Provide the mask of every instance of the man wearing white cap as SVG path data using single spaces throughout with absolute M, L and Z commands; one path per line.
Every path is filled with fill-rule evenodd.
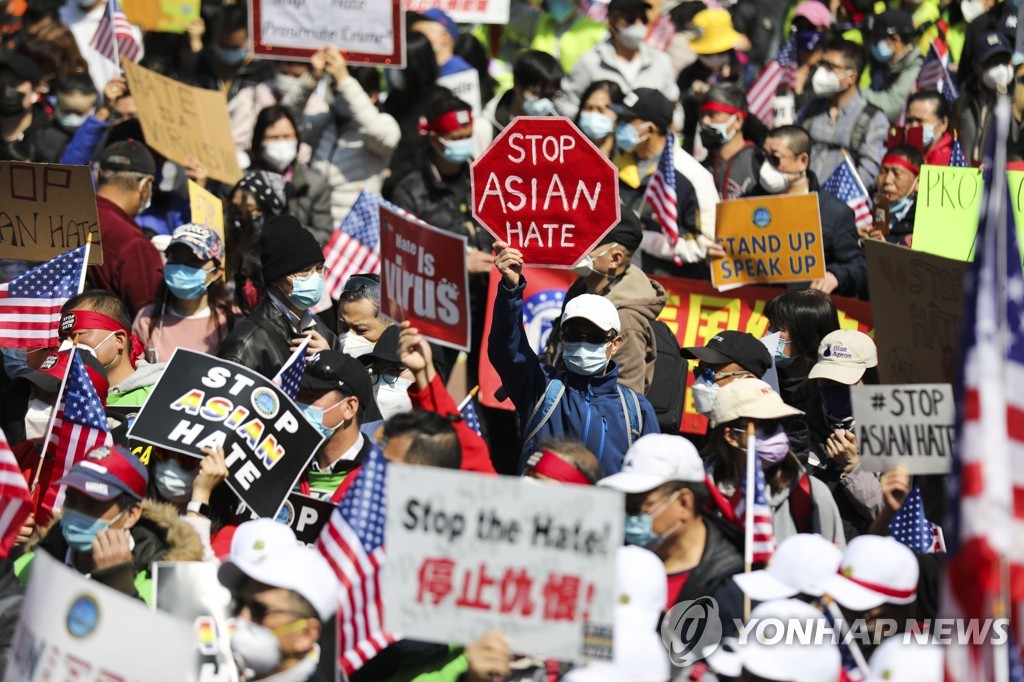
M 784 424 L 784 420 L 804 413 L 786 404 L 767 383 L 757 379 L 746 378 L 729 383 L 719 391 L 711 413 L 708 440 L 713 454 L 708 466 L 719 495 L 713 494 L 713 499 L 725 518 L 742 527 L 743 514 L 735 512 L 745 500 L 740 485 L 746 480 L 748 428 L 752 423 L 755 430 L 755 452 L 765 476 L 767 501 L 771 507 L 774 537 L 777 542 L 797 533 L 819 533 L 831 542 L 845 546 L 845 536 L 840 516 L 828 487 L 821 481 L 807 473 L 791 448 Z
M 318 642 L 323 626 L 335 615 L 341 587 L 328 562 L 315 550 L 299 544 L 290 528 L 269 519 L 258 519 L 240 525 L 233 538 L 229 558 L 219 568 L 218 579 L 232 594 L 236 624 L 230 645 L 247 679 L 272 679 L 276 682 L 306 682 L 316 677 L 319 660 Z
M 645 397 L 618 383 L 618 364 L 611 358 L 622 344 L 621 322 L 614 304 L 605 297 L 592 294 L 581 294 L 565 305 L 559 328 L 565 369 L 561 370 L 542 364 L 530 342 L 523 325 L 523 292 L 527 283 L 522 276 L 523 258 L 521 252 L 501 242 L 495 242 L 495 265 L 503 276 L 496 295 L 487 354 L 506 388 L 520 418 L 524 445 L 518 469 L 522 474 L 538 439 L 545 437 L 570 438 L 582 442 L 597 457 L 605 476 L 619 471 L 626 451 L 642 434 L 659 432 L 656 413 Z
M 765 569 L 733 575 L 733 579 L 746 596 L 757 602 L 763 602 L 786 598 L 795 598 L 807 601 L 812 601 L 822 597 L 829 583 L 836 575 L 843 557 L 842 551 L 819 534 L 801 533 L 789 537 L 779 544 Z
M 944 669 L 944 652 L 941 646 L 931 643 L 919 642 L 913 636 L 906 643 L 903 637 L 891 637 L 878 646 L 869 663 L 869 675 L 866 682 L 936 682 L 943 679 Z
M 723 614 L 723 622 L 730 623 L 743 612 L 739 591 L 727 579 L 744 568 L 739 551 L 725 538 L 715 521 L 705 518 L 703 511 L 708 499 L 707 481 L 702 462 L 693 445 L 682 436 L 655 434 L 642 437 L 628 452 L 621 472 L 599 481 L 598 485 L 626 493 L 626 543 L 651 549 L 663 560 L 668 579 L 667 609 L 680 602 L 708 595 L 716 597 Z

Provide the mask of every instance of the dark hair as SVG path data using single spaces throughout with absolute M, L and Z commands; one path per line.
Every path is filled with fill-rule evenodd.
M 100 313 L 115 320 L 125 328 L 130 331 L 132 324 L 132 318 L 128 306 L 120 297 L 106 290 L 93 289 L 86 291 L 67 300 L 61 307 L 61 315 L 77 309 L 84 309 Z
M 905 145 L 899 145 L 887 151 L 885 156 L 893 156 L 904 159 L 920 169 L 924 162 L 923 154 L 915 146 Z
M 748 112 L 747 96 L 743 88 L 736 84 L 731 82 L 722 82 L 711 87 L 705 94 L 701 103 L 711 103 L 711 102 L 724 104 L 741 111 L 745 114 Z
M 112 504 L 117 506 L 122 512 L 132 508 L 142 502 L 133 495 L 126 492 L 121 492 L 112 500 Z
M 213 24 L 215 34 L 233 33 L 238 30 L 246 30 L 248 33 L 248 15 L 245 3 L 224 4 L 215 12 Z
M 298 124 L 294 117 L 285 107 L 275 104 L 261 110 L 258 115 L 254 126 L 249 155 L 252 160 L 251 170 L 262 169 L 277 172 L 277 170 L 269 167 L 263 156 L 262 144 L 268 128 L 283 119 L 287 119 L 292 126 L 297 138 L 299 134 Z
M 218 345 L 226 339 L 235 325 L 237 315 L 234 300 L 229 292 L 224 277 L 218 277 L 207 287 L 207 302 L 215 325 L 218 341 Z M 155 292 L 156 301 L 148 325 L 148 333 L 151 339 L 155 329 L 161 325 L 167 310 L 168 302 L 174 300 L 174 296 L 162 277 Z M 226 264 L 222 262 L 218 264 L 221 269 L 226 268 Z
M 423 34 L 418 32 L 409 32 L 407 36 L 407 65 L 404 71 L 404 87 L 400 89 L 393 89 L 389 94 L 389 101 L 396 96 L 400 96 L 404 99 L 415 99 L 428 93 L 431 87 L 436 84 L 439 74 L 439 70 L 430 40 Z
M 52 89 L 55 94 L 75 94 L 98 95 L 96 88 L 91 77 L 84 74 L 74 75 L 61 76 L 54 84 Z
M 380 317 L 380 275 L 375 273 L 365 273 L 350 276 L 346 281 L 338 297 L 339 313 L 341 307 L 344 303 L 355 302 L 361 300 L 368 300 L 373 304 L 375 317 Z M 365 282 L 359 280 L 370 280 Z
M 836 52 L 840 53 L 848 68 L 852 69 L 856 72 L 857 80 L 865 67 L 866 60 L 863 46 L 848 40 L 839 38 L 834 38 L 825 43 L 824 52 Z
M 386 439 L 401 436 L 412 437 L 412 442 L 405 459 L 406 463 L 425 465 L 439 468 L 460 469 L 462 460 L 461 445 L 451 420 L 433 412 L 421 410 L 397 414 L 385 422 L 383 434 Z
M 495 94 L 496 82 L 489 72 L 489 56 L 485 47 L 475 36 L 467 32 L 460 32 L 455 40 L 454 53 L 464 59 L 478 72 L 481 92 L 481 98 L 484 103 L 489 102 Z
M 694 512 L 699 515 L 701 511 L 707 506 L 710 496 L 706 483 L 698 483 L 679 481 L 671 481 L 661 486 L 659 490 L 667 496 L 671 495 L 681 490 L 688 490 L 693 494 L 694 500 Z
M 806 129 L 797 125 L 787 125 L 770 130 L 767 134 L 766 138 L 776 139 L 780 138 L 784 139 L 787 147 L 796 157 L 804 153 L 810 154 L 810 136 Z
M 27 0 L 25 12 L 22 16 L 24 24 L 34 24 L 46 18 L 50 18 L 55 22 L 59 23 L 60 19 L 60 14 L 59 9 L 62 3 L 54 0 Z
M 873 367 L 866 368 L 861 380 L 866 385 L 877 385 L 881 384 L 880 373 L 877 365 Z
M 564 74 L 563 69 L 557 59 L 548 53 L 535 50 L 527 50 L 520 54 L 513 63 L 513 76 L 514 84 L 524 90 L 534 88 L 539 88 L 545 92 L 559 89 Z
M 600 464 L 595 456 L 584 444 L 574 440 L 555 438 L 542 438 L 538 443 L 537 447 L 540 452 L 546 450 L 556 455 L 581 473 L 592 485 L 597 483 L 603 476 Z
M 381 76 L 380 72 L 374 68 L 370 67 L 348 66 L 350 76 L 358 82 L 365 93 L 369 96 L 380 93 L 382 89 Z
M 432 97 L 428 104 L 426 112 L 426 117 L 428 121 L 432 121 L 437 118 L 452 111 L 467 111 L 471 109 L 471 105 L 454 95 L 450 91 L 443 89 L 439 89 L 433 93 Z
M 600 91 L 606 92 L 612 104 L 621 104 L 625 96 L 621 88 L 616 82 L 608 80 L 598 80 L 593 82 L 584 90 L 579 99 L 580 105 L 580 112 L 582 112 L 582 108 L 594 93 Z M 579 114 L 578 112 L 575 121 L 579 122 Z
M 911 104 L 921 101 L 931 101 L 935 102 L 935 111 L 938 118 L 944 118 L 950 121 L 951 113 L 951 108 L 948 100 L 938 90 L 923 90 L 913 94 L 908 98 L 907 107 L 908 112 Z
M 617 7 L 608 11 L 607 16 L 607 20 L 609 25 L 613 24 L 616 18 L 621 18 L 630 23 L 635 23 L 637 19 L 641 19 L 645 25 L 648 24 L 648 20 L 647 11 L 644 4 L 636 3 L 625 7 Z
M 50 76 L 57 77 L 64 73 L 71 59 L 67 51 L 55 42 L 38 38 L 31 38 L 19 45 L 16 52 L 31 59 L 39 66 L 44 79 Z
M 795 351 L 795 355 L 803 356 L 814 362 L 817 358 L 817 350 L 822 339 L 830 333 L 840 328 L 837 310 L 833 301 L 828 295 L 818 290 L 805 289 L 787 292 L 770 300 L 765 307 L 764 314 L 773 328 L 787 330 Z

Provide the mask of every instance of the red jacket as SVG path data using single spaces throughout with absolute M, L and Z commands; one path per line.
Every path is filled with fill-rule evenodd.
M 144 235 L 139 225 L 118 206 L 104 197 L 97 195 L 96 200 L 104 258 L 103 266 L 90 266 L 88 276 L 94 287 L 108 290 L 125 300 L 133 317 L 145 304 L 155 301 L 157 287 L 162 278 L 163 263 L 159 252 Z
M 932 149 L 925 156 L 925 164 L 929 165 L 948 166 L 951 158 L 953 141 L 953 136 L 947 131 L 941 136 Z
M 497 475 L 490 458 L 488 447 L 480 435 L 474 431 L 463 421 L 458 421 L 453 424 L 459 439 L 462 452 L 462 461 L 461 470 L 493 474 Z M 413 408 L 435 412 L 445 417 L 459 414 L 458 408 L 438 374 L 433 379 L 424 390 L 420 391 L 415 384 L 409 387 L 408 392 Z

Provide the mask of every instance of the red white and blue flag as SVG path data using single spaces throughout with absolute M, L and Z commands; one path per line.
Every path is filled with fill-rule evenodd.
M 926 519 L 921 493 L 919 489 L 915 486 L 907 496 L 898 512 L 894 515 L 889 527 L 890 536 L 918 553 L 931 553 L 945 550 L 941 528 Z
M 292 354 L 279 371 L 272 381 L 276 385 L 293 400 L 296 398 L 304 374 L 306 363 L 306 353 L 310 340 L 306 338 Z
M 668 239 L 670 245 L 674 247 L 679 238 L 678 221 L 677 194 L 674 161 L 674 148 L 676 143 L 673 133 L 669 130 L 664 149 L 653 177 L 649 183 L 646 192 L 645 198 L 652 208 L 655 216 L 662 231 Z
M 50 348 L 60 345 L 59 331 L 60 309 L 67 300 L 81 292 L 84 279 L 88 245 L 76 248 L 21 274 L 10 281 L 0 285 L 0 347 L 21 348 Z
M 1020 591 L 1008 588 L 1024 580 L 1024 444 L 1024 280 L 1007 180 L 1007 142 L 1011 119 L 1010 102 L 1005 97 L 998 101 L 984 161 L 986 188 L 973 263 L 966 279 L 957 398 L 957 436 L 948 488 L 947 542 L 949 549 L 940 617 L 965 619 L 1012 618 L 1021 611 Z M 946 679 L 958 682 L 1000 679 L 996 673 L 1007 669 L 1007 650 L 988 641 L 946 647 Z M 1018 647 L 1017 632 L 1011 632 L 1009 647 Z
M 931 45 L 916 82 L 916 90 L 937 90 L 949 101 L 955 101 L 959 95 L 959 90 L 948 69 L 949 50 L 941 38 L 936 38 Z
M 775 550 L 774 532 L 771 509 L 767 499 L 767 490 L 766 481 L 760 461 L 755 453 L 752 458 L 754 490 L 749 513 L 746 513 L 746 501 L 751 497 L 746 494 L 746 478 L 740 480 L 740 501 L 741 509 L 737 509 L 736 517 L 744 519 L 745 537 L 745 561 L 750 564 L 765 563 L 770 559 Z M 748 466 L 751 466 L 751 459 L 748 455 Z M 753 450 L 752 446 L 747 450 Z
M 848 205 L 854 211 L 855 221 L 858 228 L 869 228 L 873 223 L 870 198 L 860 179 L 856 169 L 848 156 L 844 155 L 843 161 L 822 185 L 822 189 L 831 193 Z
M 18 535 L 20 529 L 32 510 L 32 504 L 28 487 L 23 474 L 2 430 L 0 430 L 0 561 L 7 557 Z
M 957 137 L 954 137 L 949 165 L 951 167 L 966 167 L 969 165 L 966 160 L 963 153 L 962 148 Z
M 133 27 L 120 7 L 118 0 L 108 0 L 105 11 L 90 42 L 90 46 L 108 60 L 120 66 L 120 57 L 125 57 L 137 64 L 142 57 L 142 48 L 135 36 Z
M 795 37 L 791 37 L 783 45 L 775 59 L 767 64 L 761 74 L 748 91 L 747 96 L 749 113 L 759 119 L 770 128 L 774 126 L 774 109 L 775 97 L 780 87 L 785 87 L 791 90 L 795 89 L 796 79 L 797 55 Z
M 381 588 L 381 572 L 385 564 L 384 539 L 386 504 L 386 481 L 387 463 L 380 449 L 375 446 L 367 456 L 351 488 L 347 491 L 317 540 L 317 547 L 330 564 L 343 588 L 338 611 L 339 664 L 347 675 L 351 675 L 396 639 L 383 628 L 384 609 Z

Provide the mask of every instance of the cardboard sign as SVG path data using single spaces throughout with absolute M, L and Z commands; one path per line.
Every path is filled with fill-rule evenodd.
M 850 387 L 857 442 L 862 469 L 872 472 L 886 472 L 899 465 L 913 475 L 945 474 L 950 471 L 955 434 L 955 403 L 952 388 L 949 384 L 914 384 L 910 385 L 867 385 Z
M 191 221 L 196 224 L 207 226 L 217 233 L 221 237 L 222 243 L 225 239 L 224 228 L 224 215 L 223 202 L 217 197 L 190 179 L 188 183 L 191 214 Z
M 471 167 L 472 214 L 495 238 L 522 252 L 525 264 L 536 267 L 574 267 L 620 220 L 618 171 L 608 158 L 566 117 L 515 117 Z
M 726 254 L 723 258 L 709 259 L 714 287 L 722 287 L 753 283 L 771 283 L 804 282 L 824 277 L 826 271 L 817 193 L 798 196 L 780 196 L 740 199 L 719 203 L 716 215 L 716 241 L 724 247 Z
M 293 531 L 299 541 L 312 546 L 319 536 L 322 528 L 328 521 L 336 506 L 328 500 L 323 500 L 294 492 L 289 495 L 277 516 L 275 520 L 289 526 Z
M 924 165 L 921 169 L 915 212 L 914 235 L 912 245 L 913 250 L 959 260 L 972 260 L 983 195 L 983 177 L 981 169 Z
M 146 140 L 146 144 L 175 163 L 184 164 L 185 158 L 191 155 L 201 160 L 207 170 L 209 177 L 229 185 L 235 184 L 242 176 L 238 162 L 224 92 L 193 87 L 161 75 L 127 61 L 124 67 L 129 86 L 138 108 L 138 115 Z
M 237 682 L 239 675 L 230 647 L 231 594 L 217 579 L 218 565 L 214 562 L 154 562 L 153 569 L 154 604 L 157 610 L 168 613 L 192 625 L 197 662 L 197 678 L 204 682 Z
M 190 623 L 150 609 L 142 602 L 86 577 L 63 564 L 43 550 L 34 555 L 29 584 L 14 637 L 4 679 L 8 682 L 37 682 L 62 680 L 145 680 L 149 682 L 198 682 L 194 636 Z
M 89 261 L 90 266 L 103 264 L 102 242 L 96 207 L 95 192 L 88 166 L 43 164 L 3 161 L 0 165 L 0 258 L 44 262 L 85 244 L 90 233 L 92 237 Z
M 427 9 L 437 8 L 446 12 L 456 23 L 475 24 L 507 24 L 510 17 L 510 0 L 405 0 L 405 7 L 406 11 L 423 13 Z
M 963 284 L 968 265 L 962 262 L 939 257 L 876 241 L 870 240 L 864 242 L 872 316 L 875 324 L 880 376 L 883 382 L 897 384 L 956 381 L 964 289 Z
M 122 0 L 121 6 L 129 21 L 144 31 L 151 31 L 171 33 L 184 33 L 189 25 L 199 17 L 200 0 Z
M 293 401 L 270 380 L 248 368 L 195 351 L 178 348 L 129 431 L 128 437 L 166 449 L 199 458 L 201 448 L 221 446 L 225 449 L 225 461 L 230 473 L 227 483 L 243 502 L 261 517 L 275 518 L 311 458 L 322 442 L 324 437 L 307 421 Z
M 380 213 L 381 311 L 395 321 L 408 321 L 426 337 L 439 344 L 468 352 L 470 345 L 470 321 L 466 238 L 433 227 L 381 206 Z
M 335 45 L 348 62 L 400 68 L 405 66 L 405 25 L 402 15 L 401 0 L 250 0 L 250 35 L 253 41 L 253 54 L 281 60 L 308 61 L 309 57 L 326 45 Z
M 619 492 L 593 487 L 531 485 L 513 477 L 490 477 L 473 473 L 407 466 L 388 467 L 386 535 L 388 562 L 383 584 L 385 617 L 388 628 L 410 639 L 459 644 L 471 643 L 487 630 L 499 629 L 510 638 L 513 651 L 566 661 L 611 660 L 615 595 L 615 556 L 623 536 L 623 498 Z

